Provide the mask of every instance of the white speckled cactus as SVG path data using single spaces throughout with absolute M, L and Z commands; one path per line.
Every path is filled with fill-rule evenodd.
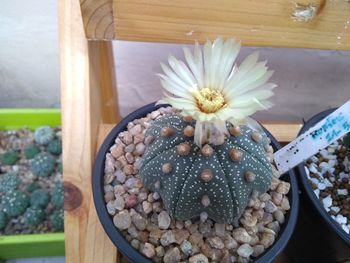
M 189 123 L 183 120 L 181 116 L 175 115 L 169 115 L 154 122 L 147 131 L 146 136 L 150 142 L 146 151 L 141 169 L 141 177 L 146 187 L 160 194 L 169 214 L 178 220 L 186 220 L 197 216 L 202 212 L 207 212 L 210 218 L 220 223 L 232 223 L 244 210 L 253 190 L 263 193 L 268 189 L 271 183 L 272 175 L 271 165 L 267 159 L 265 149 L 269 149 L 269 141 L 265 134 L 258 133 L 245 126 L 229 128 L 230 134 L 223 144 L 214 146 L 206 144 L 200 149 L 193 141 L 193 129 L 194 122 Z
M 204 45 L 204 53 L 197 44 L 193 55 L 185 48 L 185 55 L 188 66 L 172 57 L 168 58 L 170 67 L 162 65 L 165 75 L 160 75 L 163 86 L 168 93 L 163 101 L 169 103 L 176 109 L 180 110 L 179 114 L 167 115 L 153 122 L 146 132 L 147 147 L 140 170 L 141 178 L 146 187 L 159 193 L 168 212 L 175 219 L 186 220 L 200 215 L 204 211 L 215 221 L 221 223 L 231 223 L 238 219 L 254 191 L 262 193 L 267 191 L 272 181 L 272 169 L 268 155 L 273 152 L 265 133 L 248 116 L 259 110 L 269 108 L 271 104 L 267 99 L 273 95 L 272 90 L 276 85 L 272 83 L 266 83 L 273 73 L 265 67 L 266 62 L 257 62 L 258 57 L 257 52 L 249 56 L 239 66 L 233 65 L 240 46 L 232 39 L 225 41 L 218 37 L 213 44 L 209 41 Z

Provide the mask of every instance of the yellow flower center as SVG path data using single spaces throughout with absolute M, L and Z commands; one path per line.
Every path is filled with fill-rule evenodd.
M 220 91 L 214 89 L 206 88 L 202 88 L 204 89 L 197 90 L 194 92 L 194 96 L 196 99 L 197 105 L 200 110 L 205 113 L 215 113 L 225 105 L 225 101 L 224 97 L 221 93 Z

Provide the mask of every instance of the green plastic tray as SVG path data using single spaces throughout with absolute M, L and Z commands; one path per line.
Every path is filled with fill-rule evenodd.
M 64 233 L 50 233 L 48 234 L 14 235 L 8 236 L 0 236 L 0 259 L 7 259 L 31 257 L 54 256 L 65 255 L 64 238 Z M 52 127 L 59 126 L 61 123 L 61 114 L 59 109 L 0 109 L 0 130 L 4 130 L 19 129 L 25 127 L 33 129 L 43 125 L 48 125 Z

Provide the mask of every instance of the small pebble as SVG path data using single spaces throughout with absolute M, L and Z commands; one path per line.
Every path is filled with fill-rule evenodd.
M 244 244 L 240 246 L 237 250 L 238 255 L 242 256 L 243 257 L 248 258 L 253 254 L 254 250 L 249 244 Z
M 164 261 L 164 263 L 176 263 L 180 262 L 181 258 L 181 255 L 179 249 L 176 247 L 175 247 L 167 250 L 165 254 L 163 259 Z
M 165 247 L 171 244 L 176 242 L 174 233 L 170 230 L 167 231 L 161 236 L 160 243 Z
M 185 240 L 181 243 L 180 247 L 181 251 L 187 256 L 191 254 L 192 250 L 192 245 L 189 241 Z
M 131 218 L 129 213 L 127 210 L 123 210 L 121 211 L 113 217 L 113 221 L 115 226 L 119 229 L 121 230 L 125 230 L 129 228 L 131 225 Z
M 132 222 L 138 230 L 142 231 L 146 229 L 147 224 L 147 220 L 140 215 L 141 214 L 135 213 L 137 214 L 132 215 Z
M 151 258 L 155 257 L 156 254 L 155 251 L 154 245 L 150 243 L 145 243 L 142 247 L 142 251 L 141 251 L 146 257 Z
M 142 201 L 142 205 L 143 211 L 147 214 L 149 214 L 152 210 L 152 204 L 150 202 L 146 201 L 144 201 L 143 203 Z
M 158 225 L 160 229 L 164 229 L 164 230 L 169 228 L 171 221 L 171 219 L 169 215 L 166 211 L 162 211 L 158 216 Z
M 257 257 L 261 255 L 263 252 L 264 254 L 265 249 L 263 245 L 259 244 L 257 245 L 255 245 L 253 249 L 254 251 L 252 255 L 255 257 Z
M 213 238 L 208 238 L 207 240 L 212 248 L 223 249 L 225 246 L 222 240 L 218 237 L 211 237 Z
M 189 258 L 189 263 L 207 263 L 209 262 L 207 257 L 204 255 L 202 254 L 198 254 Z

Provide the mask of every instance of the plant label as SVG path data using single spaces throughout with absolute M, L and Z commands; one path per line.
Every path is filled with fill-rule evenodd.
M 307 131 L 279 150 L 274 155 L 274 159 L 279 172 L 284 173 L 298 165 L 300 163 L 306 160 L 332 143 L 343 136 L 350 131 L 350 100 L 319 122 Z

